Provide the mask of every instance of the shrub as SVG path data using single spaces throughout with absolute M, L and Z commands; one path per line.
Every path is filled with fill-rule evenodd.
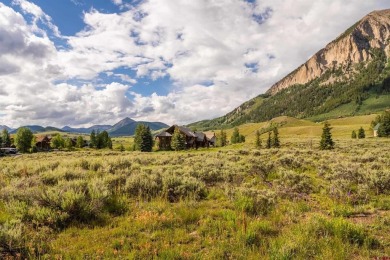
M 285 197 L 296 197 L 302 195 L 306 195 L 312 192 L 314 187 L 312 181 L 310 177 L 304 174 L 300 174 L 293 171 L 286 171 L 282 173 L 280 178 L 274 181 L 275 184 L 279 194 L 280 194 Z
M 370 176 L 369 182 L 371 187 L 375 190 L 376 194 L 390 194 L 390 171 L 388 170 L 383 170 L 381 171 L 376 171 L 370 174 L 369 178 Z
M 125 189 L 130 196 L 136 197 L 140 197 L 144 198 L 149 199 L 153 198 L 161 194 L 162 190 L 162 179 L 160 175 L 156 174 L 133 174 L 126 180 Z
M 239 190 L 236 196 L 235 205 L 238 209 L 251 215 L 267 215 L 273 209 L 276 204 L 276 197 L 274 193 L 270 191 L 266 190 L 258 190 L 253 188 L 249 189 L 242 188 L 244 189 Z
M 168 201 L 173 202 L 186 198 L 190 197 L 196 200 L 203 199 L 207 197 L 207 190 L 205 184 L 193 177 L 187 176 L 170 175 L 166 175 L 163 179 L 163 192 L 168 200 Z

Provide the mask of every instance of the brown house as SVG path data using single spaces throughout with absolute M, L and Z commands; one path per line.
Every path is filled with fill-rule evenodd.
M 216 144 L 216 137 L 215 132 L 205 132 L 204 135 L 205 133 L 208 142 L 208 146 L 214 146 L 215 148 Z
M 191 131 L 188 127 L 182 126 L 172 125 L 172 126 L 156 135 L 155 137 L 158 143 L 159 149 L 162 150 L 168 150 L 172 147 L 170 147 L 172 136 L 174 132 L 176 127 L 178 127 L 181 134 L 185 137 L 185 141 L 186 147 L 187 149 L 194 148 L 196 149 L 200 147 L 209 147 L 210 143 L 210 141 L 207 137 L 205 133 L 199 132 L 195 132 Z
M 43 151 L 47 151 L 51 149 L 50 145 L 51 141 L 51 137 L 50 139 L 47 135 L 45 136 L 40 136 L 36 138 L 36 146 L 38 150 Z

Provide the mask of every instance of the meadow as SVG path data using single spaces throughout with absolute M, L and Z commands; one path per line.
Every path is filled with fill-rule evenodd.
M 303 127 L 301 123 L 289 120 L 290 127 L 281 128 L 282 149 L 257 149 L 248 141 L 244 144 L 215 148 L 178 152 L 162 152 L 144 153 L 109 150 L 91 150 L 29 154 L 0 159 L 0 258 L 9 259 L 244 259 L 362 259 L 390 256 L 390 140 L 369 138 L 357 140 L 347 139 L 343 124 L 334 123 L 336 149 L 331 151 L 320 151 L 318 147 L 317 124 L 308 124 L 315 131 L 305 139 L 294 134 L 295 127 Z

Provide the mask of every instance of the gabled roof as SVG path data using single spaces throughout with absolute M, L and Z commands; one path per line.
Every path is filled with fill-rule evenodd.
M 47 136 L 39 136 L 37 137 L 36 138 L 36 142 L 43 142 L 44 141 L 49 142 L 50 140 L 51 139 Z
M 169 137 L 173 136 L 169 133 L 165 131 L 163 131 L 161 132 L 154 137 Z
M 380 125 L 380 123 L 377 123 L 375 127 L 372 129 L 377 131 L 379 129 Z
M 195 132 L 196 138 L 197 136 L 197 141 L 201 142 L 204 141 L 205 137 L 205 134 L 201 132 Z
M 191 137 L 196 137 L 195 133 L 193 132 L 188 128 L 184 126 L 181 126 L 173 125 L 167 129 L 166 132 L 171 133 L 169 134 L 173 134 L 174 131 L 176 127 L 178 127 L 180 131 L 186 135 L 186 136 Z

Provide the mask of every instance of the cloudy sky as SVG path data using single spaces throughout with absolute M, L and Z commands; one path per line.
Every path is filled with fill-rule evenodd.
M 264 92 L 273 84 L 305 61 L 316 52 L 369 12 L 390 7 L 387 0 L 160 0 L 1 0 L 0 5 L 0 123 L 13 127 L 29 124 L 47 125 L 61 127 L 65 125 L 78 126 L 88 126 L 94 124 L 112 124 L 125 117 L 130 117 L 136 120 L 160 121 L 170 124 L 174 123 L 183 124 L 224 115 L 245 101 Z

